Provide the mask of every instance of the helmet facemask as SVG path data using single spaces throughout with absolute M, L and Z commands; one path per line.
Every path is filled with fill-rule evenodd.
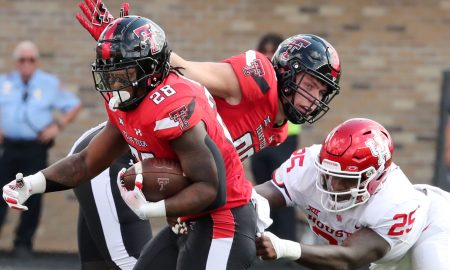
M 98 69 L 93 66 L 93 73 L 96 90 L 100 93 L 107 102 L 111 110 L 117 110 L 128 111 L 136 108 L 139 103 L 147 94 L 150 91 L 158 85 L 161 81 L 154 79 L 160 75 L 156 70 L 149 72 L 145 70 L 152 70 L 148 66 L 157 66 L 157 61 L 148 57 L 117 64 L 101 65 L 102 69 Z
M 328 160 L 323 160 L 321 165 L 318 159 L 315 162 L 315 166 L 319 171 L 319 177 L 316 182 L 316 188 L 322 193 L 321 198 L 322 205 L 328 212 L 341 212 L 352 208 L 367 202 L 371 195 L 368 189 L 368 184 L 373 180 L 383 177 L 384 166 L 380 166 L 377 171 L 374 167 L 365 168 L 365 170 L 357 172 L 349 172 L 340 170 L 340 166 L 339 163 Z M 346 190 L 333 190 L 332 181 L 349 181 L 350 187 Z M 380 184 L 377 188 L 381 188 Z

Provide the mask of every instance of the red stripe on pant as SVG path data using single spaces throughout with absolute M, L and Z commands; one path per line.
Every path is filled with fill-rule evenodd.
M 235 220 L 232 212 L 228 209 L 217 212 L 211 213 L 210 215 L 212 219 L 213 223 L 213 239 L 224 238 L 233 238 L 235 233 L 236 228 L 235 227 Z

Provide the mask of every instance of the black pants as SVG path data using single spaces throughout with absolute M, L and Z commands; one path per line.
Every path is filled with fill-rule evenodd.
M 36 141 L 16 141 L 5 139 L 3 146 L 3 150 L 0 156 L 0 183 L 1 187 L 15 179 L 16 173 L 21 172 L 24 176 L 33 174 L 47 167 L 48 145 L 44 145 Z M 32 248 L 32 241 L 40 220 L 42 198 L 42 194 L 37 194 L 30 197 L 25 204 L 28 208 L 28 211 L 21 212 L 20 221 L 16 230 L 16 234 L 14 242 L 14 246 L 23 245 L 28 248 Z M 7 204 L 1 199 L 0 206 L 0 229 L 3 224 L 8 208 Z
M 287 137 L 286 141 L 274 148 L 274 147 L 265 148 L 251 157 L 251 167 L 253 175 L 257 184 L 261 184 L 269 180 L 271 180 L 273 171 L 289 158 L 293 151 L 295 151 L 297 147 L 297 136 L 292 135 Z M 281 238 L 290 240 L 297 241 L 295 208 L 291 207 L 284 207 L 286 208 L 275 209 L 271 209 L 271 217 L 273 220 L 273 224 L 267 229 Z
M 255 238 L 256 230 L 256 215 L 254 207 L 250 204 L 229 210 L 225 210 L 188 222 L 188 235 L 178 236 L 172 232 L 170 227 L 164 228 L 156 237 L 146 244 L 136 265 L 134 270 L 206 270 L 241 270 L 249 268 L 256 256 Z

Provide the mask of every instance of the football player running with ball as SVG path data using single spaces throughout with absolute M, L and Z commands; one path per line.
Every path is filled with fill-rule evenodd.
M 81 152 L 72 155 L 33 175 L 14 180 L 3 187 L 3 197 L 10 207 L 26 210 L 24 203 L 32 194 L 69 189 L 91 179 L 107 168 L 117 158 L 129 149 L 137 160 L 154 157 L 159 158 L 178 159 L 184 172 L 193 183 L 174 196 L 157 202 L 149 202 L 138 192 L 121 188 L 122 196 L 138 217 L 147 219 L 153 217 L 184 217 L 192 231 L 185 236 L 176 236 L 168 226 L 153 239 L 145 257 L 153 269 L 247 269 L 255 256 L 256 212 L 250 202 L 251 186 L 245 177 L 243 167 L 217 112 L 212 98 L 204 87 L 179 75 L 169 63 L 170 52 L 164 32 L 158 25 L 146 18 L 135 16 L 125 16 L 115 20 L 102 32 L 97 45 L 97 56 L 92 68 L 96 88 L 104 98 L 106 110 L 109 118 L 105 126 Z
M 269 232 L 264 232 L 257 240 L 257 255 L 265 259 L 288 258 L 313 269 L 355 269 L 373 262 L 370 269 L 450 269 L 450 262 L 446 259 L 450 242 L 450 216 L 448 212 L 450 205 L 450 194 L 438 188 L 427 185 L 413 185 L 399 167 L 392 162 L 394 147 L 388 131 L 378 123 L 368 119 L 357 118 L 346 121 L 332 130 L 321 145 L 315 145 L 294 152 L 289 159 L 274 172 L 272 181 L 254 187 L 258 193 L 269 200 L 271 207 L 298 206 L 305 211 L 311 230 L 331 245 L 306 245 L 281 239 Z

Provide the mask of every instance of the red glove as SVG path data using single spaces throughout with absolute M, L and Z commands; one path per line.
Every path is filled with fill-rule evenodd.
M 80 2 L 79 6 L 85 17 L 84 17 L 79 13 L 76 14 L 76 18 L 80 23 L 91 35 L 97 42 L 101 34 L 108 24 L 114 20 L 114 18 L 109 11 L 106 6 L 101 0 L 97 0 L 95 4 L 94 3 L 95 0 L 84 0 L 84 2 Z M 129 4 L 125 2 L 121 6 L 120 17 L 127 16 L 129 8 Z

